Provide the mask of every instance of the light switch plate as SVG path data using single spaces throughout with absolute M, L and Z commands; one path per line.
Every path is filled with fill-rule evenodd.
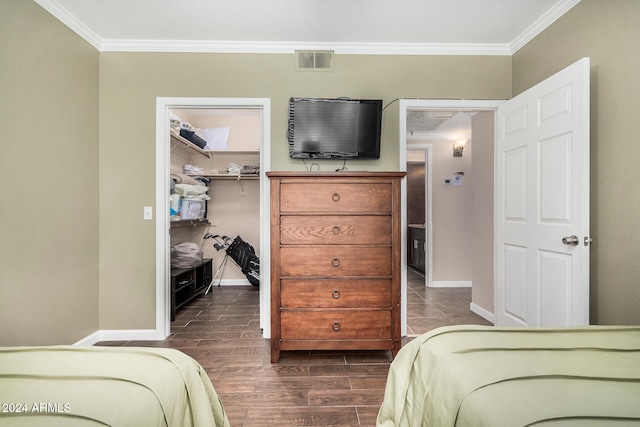
M 151 220 L 153 219 L 153 215 L 152 213 L 153 211 L 151 206 L 145 206 L 144 209 L 144 220 Z

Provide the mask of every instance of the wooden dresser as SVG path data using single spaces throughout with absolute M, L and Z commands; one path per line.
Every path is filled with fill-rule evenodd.
M 401 268 L 400 187 L 404 172 L 269 172 L 271 197 L 271 361 L 278 362 L 281 350 L 391 350 L 394 357 L 401 345 L 400 318 L 400 274 Z

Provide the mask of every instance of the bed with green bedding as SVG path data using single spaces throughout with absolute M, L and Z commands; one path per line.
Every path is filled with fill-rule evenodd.
M 142 348 L 53 346 L 49 347 L 0 347 L 0 426 L 134 426 L 138 427 L 153 426 L 229 426 L 228 420 L 223 407 L 204 369 L 192 358 L 176 350 L 159 348 Z
M 422 426 L 449 427 L 554 426 L 613 426 L 640 425 L 640 327 L 616 327 L 596 326 L 556 329 L 534 328 L 501 328 L 478 326 L 455 326 L 440 328 L 418 337 L 403 347 L 391 364 L 383 402 L 376 421 L 379 427 Z

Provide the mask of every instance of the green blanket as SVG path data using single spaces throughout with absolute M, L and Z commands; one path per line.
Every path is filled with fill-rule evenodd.
M 229 426 L 223 407 L 205 371 L 195 360 L 176 350 L 168 349 L 54 346 L 50 347 L 0 347 L 0 425 L 5 426 L 154 426 Z
M 390 368 L 383 402 L 378 415 L 377 425 L 382 427 L 403 426 L 464 427 L 529 426 L 533 425 L 558 426 L 640 425 L 640 327 L 592 327 L 555 329 L 531 328 L 500 328 L 477 326 L 456 326 L 436 329 L 413 340 L 398 353 Z

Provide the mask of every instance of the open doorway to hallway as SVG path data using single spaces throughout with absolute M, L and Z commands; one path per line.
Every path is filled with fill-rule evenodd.
M 413 210 L 410 204 L 419 199 L 410 194 L 411 175 L 407 180 L 406 206 L 407 218 L 407 277 L 418 274 L 413 280 L 421 283 L 427 288 L 441 288 L 453 296 L 457 293 L 468 293 L 471 299 L 463 303 L 467 314 L 477 314 L 491 323 L 493 319 L 493 255 L 493 181 L 494 113 L 499 101 L 470 101 L 404 100 L 401 104 L 401 146 L 405 150 L 403 158 L 407 171 L 416 170 L 425 178 L 425 194 L 423 198 L 425 206 L 424 235 L 424 274 L 412 264 L 411 250 L 422 243 L 411 238 L 416 225 L 420 226 L 420 219 L 414 220 L 409 215 Z M 414 152 L 424 153 L 424 171 L 417 167 Z M 415 318 L 415 306 L 407 307 L 408 319 Z M 413 296 L 408 288 L 406 300 Z M 406 333 L 413 333 L 410 325 Z
M 472 164 L 471 140 L 473 111 L 409 110 L 407 114 L 407 154 L 407 215 L 409 243 L 407 250 L 409 265 L 425 274 L 425 284 L 430 287 L 471 287 L 471 252 L 468 244 L 471 224 Z

